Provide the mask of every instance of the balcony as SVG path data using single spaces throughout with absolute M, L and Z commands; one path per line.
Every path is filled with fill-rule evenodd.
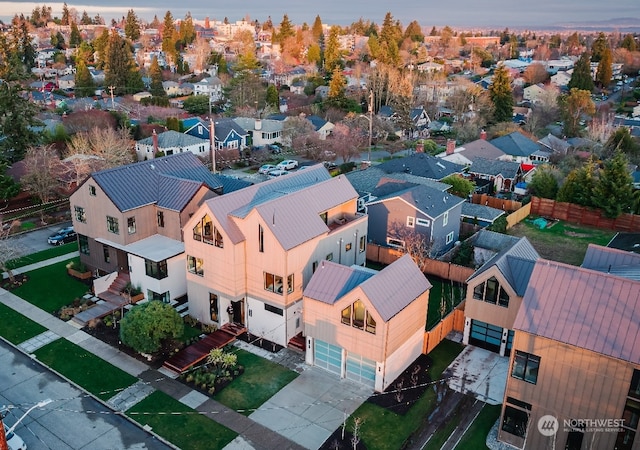
M 333 218 L 328 222 L 327 226 L 329 227 L 330 233 L 335 231 L 343 227 L 351 224 L 367 216 L 361 213 L 356 213 L 354 214 L 343 214 L 339 216 Z

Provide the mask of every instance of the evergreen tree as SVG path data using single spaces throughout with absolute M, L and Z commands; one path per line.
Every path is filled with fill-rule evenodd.
M 65 41 L 64 37 L 60 31 L 59 31 L 55 33 L 52 32 L 51 36 L 50 37 L 50 43 L 52 47 L 59 50 L 63 50 L 65 47 Z
M 542 198 L 555 199 L 559 190 L 558 182 L 551 169 L 548 165 L 540 165 L 537 169 L 527 187 L 531 194 Z
M 402 39 L 402 31 L 397 23 L 394 22 L 393 17 L 389 11 L 385 15 L 380 33 L 380 40 L 382 44 L 386 42 L 389 46 L 392 42 L 398 45 Z
M 176 64 L 179 56 L 176 46 L 177 38 L 177 33 L 176 31 L 173 17 L 170 11 L 167 11 L 164 17 L 162 35 L 162 50 L 169 59 L 171 64 Z
M 568 83 L 568 87 L 570 90 L 574 88 L 591 92 L 594 88 L 594 84 L 590 67 L 590 57 L 588 53 L 584 52 L 577 61 L 570 79 Z
M 181 21 L 180 25 L 179 34 L 181 43 L 185 46 L 189 45 L 195 41 L 196 35 L 195 26 L 190 12 L 187 12 L 184 19 Z
M 127 13 L 124 29 L 125 31 L 125 36 L 132 41 L 137 41 L 140 37 L 141 33 L 139 20 L 133 9 L 130 9 Z
M 345 93 L 345 89 L 346 81 L 342 73 L 342 70 L 337 66 L 333 71 L 331 80 L 329 84 L 329 88 L 328 92 L 327 97 L 335 102 L 335 101 L 343 98 Z
M 89 16 L 86 10 L 84 10 L 82 15 L 81 18 L 80 23 L 83 25 L 90 25 L 92 24 L 92 20 Z
M 627 34 L 621 42 L 619 47 L 626 49 L 631 52 L 635 52 L 638 48 L 634 37 L 633 34 Z
M 566 202 L 588 207 L 594 207 L 594 202 L 593 197 L 596 184 L 596 164 L 593 157 L 582 166 L 582 167 L 575 169 L 569 173 L 558 192 L 557 199 L 560 202 Z
M 617 151 L 613 157 L 605 161 L 594 189 L 594 201 L 603 211 L 605 217 L 611 218 L 615 218 L 624 213 L 629 212 L 633 202 L 633 180 L 628 169 L 629 160 L 623 152 Z
M 329 34 L 324 51 L 324 67 L 325 73 L 332 73 L 336 67 L 341 67 L 341 57 L 340 46 L 338 38 L 338 28 L 333 25 L 330 29 Z
M 308 64 L 309 63 L 314 63 L 317 65 L 321 64 L 321 52 L 320 48 L 318 44 L 311 44 L 308 49 L 307 52 L 306 56 Z
M 295 36 L 295 31 L 293 25 L 289 19 L 287 14 L 284 14 L 281 22 L 274 42 L 279 43 L 283 47 L 285 42 L 287 38 Z
M 603 50 L 602 56 L 598 65 L 596 75 L 596 82 L 600 88 L 605 89 L 608 87 L 611 82 L 613 73 L 612 62 L 612 54 L 609 46 Z
M 70 23 L 70 14 L 69 9 L 66 2 L 63 5 L 62 12 L 61 25 L 69 25 Z
M 19 71 L 24 74 L 30 73 L 31 68 L 35 67 L 36 51 L 31 33 L 29 32 L 28 23 L 23 15 L 14 17 L 12 21 L 12 28 L 9 35 L 10 39 L 8 42 L 12 53 L 10 57 L 12 64 L 16 64 L 20 66 Z
M 78 59 L 76 64 L 75 85 L 75 95 L 78 97 L 89 97 L 95 95 L 95 84 L 86 64 L 84 59 Z
M 83 40 L 77 25 L 75 21 L 74 20 L 71 25 L 69 41 L 69 46 L 73 48 L 77 48 L 83 41 Z
M 421 27 L 418 22 L 415 20 L 409 24 L 405 30 L 404 34 L 404 38 L 407 39 L 407 38 L 414 42 L 420 42 L 420 43 L 424 42 L 424 35 Z
M 162 82 L 163 82 L 162 73 L 160 66 L 159 66 L 157 58 L 154 56 L 151 63 L 149 71 L 149 75 L 151 79 L 150 88 L 150 92 L 153 96 L 162 97 L 166 96 L 166 92 L 164 90 Z
M 315 42 L 319 42 L 320 38 L 323 34 L 323 27 L 322 22 L 319 15 L 317 15 L 314 21 L 311 31 L 313 38 Z
M 131 64 L 127 76 L 125 91 L 128 94 L 132 94 L 144 91 L 145 89 L 145 85 L 142 79 L 142 75 L 140 71 L 135 64 Z M 160 103 L 160 106 L 168 106 L 168 99 L 165 99 L 167 103 Z
M 18 77 L 9 75 L 0 85 L 0 136 L 4 136 L 0 143 L 0 160 L 12 163 L 22 159 L 27 148 L 37 145 L 39 137 L 33 128 L 41 123 L 36 118 L 37 106 L 22 95 L 22 87 L 18 81 L 10 81 L 11 78 L 15 79 Z
M 275 85 L 271 84 L 267 87 L 266 95 L 266 99 L 265 101 L 266 105 L 270 106 L 277 109 L 279 108 L 279 96 L 278 91 Z
M 92 41 L 92 46 L 95 51 L 95 54 L 97 58 L 94 62 L 97 69 L 103 69 L 106 63 L 107 55 L 107 48 L 109 41 L 110 35 L 108 30 L 104 29 L 102 33 Z
M 600 62 L 601 59 L 606 48 L 608 48 L 607 38 L 603 32 L 600 32 L 598 36 L 594 41 L 592 45 L 591 52 L 591 62 Z
M 116 95 L 123 95 L 127 93 L 127 87 L 130 85 L 132 68 L 135 66 L 131 52 L 127 41 L 120 37 L 116 30 L 112 30 L 109 39 L 106 50 L 105 73 L 105 84 L 109 89 L 113 88 Z
M 509 75 L 509 74 L 505 66 L 499 66 L 495 71 L 493 77 L 493 81 L 489 89 L 490 98 L 494 106 L 494 118 L 496 122 L 512 122 L 514 102 Z

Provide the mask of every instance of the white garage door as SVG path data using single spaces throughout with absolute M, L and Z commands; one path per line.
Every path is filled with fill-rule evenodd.
M 346 371 L 346 377 L 357 382 L 371 387 L 375 387 L 375 375 L 376 365 L 375 361 L 369 360 L 357 354 L 347 354 Z
M 315 340 L 314 359 L 315 365 L 336 374 L 341 375 L 342 357 L 342 349 L 339 347 L 319 340 Z

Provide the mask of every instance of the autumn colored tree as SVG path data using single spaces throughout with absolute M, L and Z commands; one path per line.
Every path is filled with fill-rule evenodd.
M 510 79 L 508 71 L 505 66 L 499 66 L 495 71 L 493 77 L 493 81 L 489 89 L 490 97 L 494 106 L 494 120 L 497 122 L 503 122 L 512 121 L 514 102 Z
M 528 84 L 535 85 L 533 84 L 543 83 L 549 79 L 549 74 L 543 64 L 539 62 L 535 62 L 527 66 L 523 74 L 524 79 Z
M 54 197 L 58 185 L 58 181 L 62 171 L 62 165 L 57 150 L 51 145 L 31 147 L 26 151 L 24 160 L 25 174 L 21 179 L 22 186 L 44 204 L 50 202 Z M 41 219 L 44 215 L 44 210 L 41 210 Z
M 344 163 L 348 163 L 354 158 L 359 158 L 362 147 L 366 144 L 367 137 L 361 133 L 359 129 L 355 128 L 351 128 L 346 125 L 341 123 L 337 123 L 330 136 L 326 138 L 326 143 L 331 153 L 342 159 Z
M 414 42 L 424 42 L 424 35 L 421 27 L 418 22 L 415 20 L 410 23 L 405 30 L 404 35 L 404 39 L 409 39 Z
M 633 34 L 627 34 L 621 42 L 620 47 L 629 50 L 627 51 L 633 52 L 637 51 L 638 47 L 634 37 Z
M 591 94 L 589 91 L 572 88 L 569 94 L 561 95 L 559 99 L 560 110 L 564 125 L 563 130 L 566 136 L 579 136 L 581 128 L 580 123 L 585 116 L 593 116 L 596 110 L 595 105 L 591 98 Z

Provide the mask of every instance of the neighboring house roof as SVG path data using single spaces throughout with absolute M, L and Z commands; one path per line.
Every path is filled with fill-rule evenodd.
M 480 221 L 493 223 L 496 219 L 505 214 L 505 211 L 487 206 L 473 203 L 465 202 L 462 204 L 461 215 L 464 218 L 476 219 Z
M 522 296 L 524 295 L 536 260 L 540 258 L 538 253 L 529 242 L 526 237 L 516 238 L 485 230 L 481 230 L 478 234 L 478 238 L 473 243 L 475 247 L 488 248 L 498 252 L 484 264 L 466 281 L 472 280 L 492 267 L 497 267 L 509 284 L 515 290 L 517 295 Z M 485 247 L 483 243 L 490 246 Z
M 569 149 L 571 148 L 571 144 L 565 140 L 559 138 L 549 133 L 548 135 L 537 141 L 542 145 L 548 149 L 562 154 L 566 154 Z
M 261 217 L 284 249 L 288 250 L 320 235 L 327 233 L 329 229 L 319 215 L 332 207 L 357 198 L 357 193 L 343 175 L 333 178 L 323 166 L 319 164 L 302 171 L 292 172 L 289 176 L 281 177 L 251 186 L 233 193 L 211 199 L 206 203 L 219 222 L 221 227 L 234 243 L 242 242 L 245 238 L 240 229 L 234 222 L 233 217 L 242 219 L 255 210 Z
M 452 174 L 460 173 L 464 170 L 464 166 L 449 162 L 425 153 L 416 153 L 402 158 L 394 158 L 381 164 L 376 167 L 388 173 L 409 173 L 418 176 L 434 180 L 440 180 Z
M 220 142 L 224 142 L 227 138 L 235 132 L 239 137 L 247 136 L 248 132 L 231 118 L 220 118 L 214 120 L 214 128 L 215 136 L 216 140 Z
M 262 119 L 260 123 L 261 129 L 256 131 L 256 119 L 252 118 L 244 117 L 237 117 L 233 119 L 244 131 L 248 132 L 249 130 L 259 132 L 274 132 L 283 130 L 283 122 L 276 120 L 266 119 Z
M 506 179 L 515 179 L 520 171 L 521 170 L 520 163 L 512 161 L 492 160 L 477 157 L 473 160 L 472 164 L 469 168 L 469 173 L 480 174 L 494 176 L 500 175 Z
M 640 253 L 640 233 L 630 233 L 618 232 L 613 238 L 607 245 L 607 247 L 614 248 L 627 251 L 628 252 L 633 252 Z
M 535 264 L 527 290 L 513 326 L 514 329 L 588 350 L 635 364 L 640 364 L 640 348 L 637 344 L 640 333 L 640 284 L 636 281 L 601 272 L 547 260 L 540 260 Z
M 317 131 L 318 131 L 324 127 L 324 126 L 329 122 L 316 115 L 311 115 L 306 117 L 306 118 L 314 127 L 316 132 Z
M 405 255 L 377 273 L 359 266 L 348 267 L 329 261 L 323 261 L 316 271 L 305 289 L 304 295 L 309 298 L 333 305 L 337 301 L 359 285 L 372 305 L 386 323 L 432 286 L 413 261 L 409 255 Z
M 158 144 L 159 149 L 181 147 L 188 147 L 194 145 L 206 145 L 208 149 L 209 143 L 207 140 L 199 138 L 173 130 L 169 130 L 162 133 L 157 134 Z M 151 136 L 138 141 L 139 144 L 146 145 L 153 145 L 153 136 Z
M 447 155 L 445 151 L 437 155 L 437 157 L 457 164 L 466 165 L 471 163 L 474 159 L 479 157 L 491 160 L 496 160 L 506 155 L 503 151 L 486 140 L 484 139 L 477 139 L 477 140 L 466 143 L 454 149 L 454 153 Z
M 425 185 L 441 191 L 445 191 L 452 187 L 448 184 L 444 183 L 403 172 L 390 174 L 376 166 L 373 166 L 366 169 L 353 171 L 346 174 L 347 179 L 348 179 L 361 197 L 372 193 L 383 179 L 392 179 L 401 180 L 410 183 Z
M 494 145 L 509 155 L 515 156 L 526 157 L 540 149 L 540 145 L 537 143 L 526 137 L 521 133 L 516 131 L 507 135 L 496 138 L 489 141 Z
M 392 107 L 391 107 L 387 105 L 382 105 L 379 110 L 377 115 L 383 118 L 389 118 L 393 115 L 394 111 L 393 111 Z
M 449 193 L 440 191 L 429 187 L 410 183 L 391 181 L 383 184 L 373 191 L 372 196 L 376 197 L 375 201 L 369 202 L 369 206 L 397 198 L 401 199 L 427 216 L 433 218 L 438 217 L 466 200 Z
M 142 206 L 155 203 L 165 208 L 178 211 L 182 210 L 201 186 L 205 185 L 214 190 L 223 190 L 223 183 L 220 177 L 212 174 L 192 152 L 186 152 L 96 172 L 92 174 L 92 178 L 106 194 L 120 211 L 127 211 Z
M 212 76 L 214 77 L 208 77 L 201 80 L 195 83 L 194 82 L 194 86 L 219 86 L 222 84 L 221 79 L 216 76 Z
M 588 248 L 581 267 L 627 278 L 640 282 L 640 254 L 629 251 L 625 251 L 618 249 L 598 246 L 593 244 L 589 244 Z

